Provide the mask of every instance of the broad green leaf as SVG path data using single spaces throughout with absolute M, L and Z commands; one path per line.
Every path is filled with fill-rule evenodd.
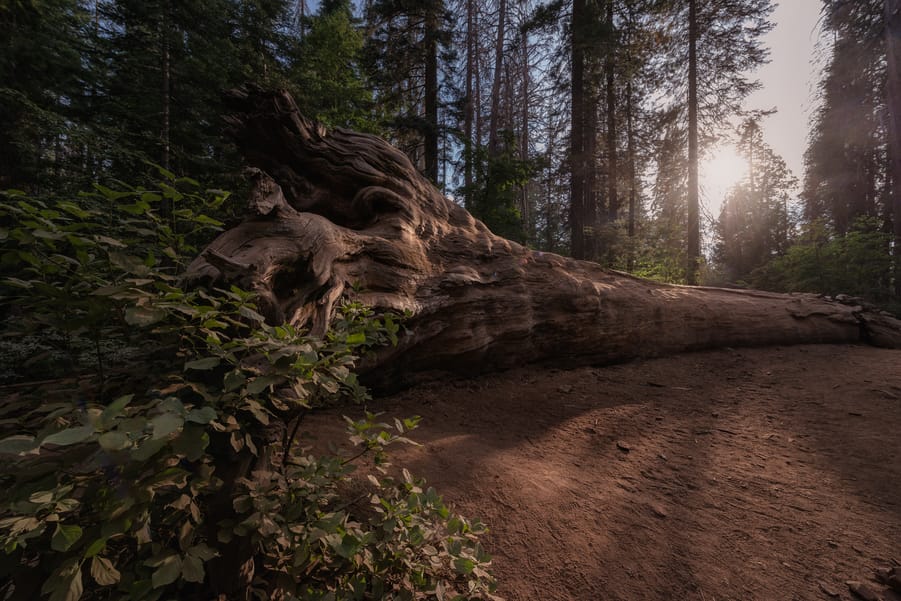
M 189 555 L 184 558 L 181 569 L 181 575 L 183 579 L 188 582 L 202 583 L 205 578 L 205 572 L 203 562 L 197 557 Z
M 99 538 L 89 545 L 87 549 L 85 550 L 84 555 L 85 558 L 90 558 L 96 556 L 106 548 L 107 538 Z
M 69 428 L 61 431 L 44 438 L 41 444 L 43 445 L 52 444 L 62 446 L 66 446 L 83 442 L 89 438 L 94 434 L 94 428 L 91 426 L 81 426 L 83 427 Z
M 183 199 L 184 195 L 179 191 L 175 188 L 167 184 L 160 182 L 159 186 L 163 192 L 163 196 L 170 199 L 176 203 Z
M 121 577 L 120 573 L 115 567 L 110 560 L 99 556 L 93 556 L 90 571 L 92 576 L 97 583 L 102 586 L 110 586 L 119 582 Z
M 91 294 L 94 296 L 103 296 L 119 298 L 117 295 L 134 297 L 134 293 L 129 293 L 128 295 L 122 294 L 131 290 L 131 287 L 127 285 L 119 285 L 117 286 L 105 286 L 95 289 Z
M 131 447 L 131 442 L 127 435 L 119 431 L 111 431 L 105 433 L 100 436 L 98 442 L 103 449 L 109 451 L 119 451 Z
M 187 554 L 198 558 L 205 562 L 210 560 L 219 555 L 218 552 L 203 543 L 191 547 L 187 550 Z
M 179 436 L 172 441 L 172 448 L 175 453 L 185 455 L 189 461 L 196 461 L 201 457 L 209 444 L 209 436 L 204 427 L 190 426 L 185 428 Z
M 63 563 L 48 579 L 44 584 L 41 591 L 44 594 L 50 594 L 49 601 L 77 601 L 81 598 L 83 591 L 83 586 L 81 572 L 81 564 L 76 558 L 71 558 Z
M 60 500 L 56 502 L 56 510 L 59 512 L 69 512 L 74 511 L 82 504 L 77 499 L 71 498 L 60 499 Z
M 346 339 L 346 344 L 351 345 L 357 345 L 366 343 L 366 334 L 362 332 L 358 332 L 353 334 L 348 335 Z
M 267 389 L 271 386 L 280 383 L 284 378 L 280 376 L 260 376 L 251 381 L 247 388 L 247 393 L 250 395 L 256 395 Z
M 160 562 L 156 570 L 152 575 L 151 580 L 153 588 L 159 588 L 170 584 L 176 581 L 181 574 L 182 566 L 182 561 L 180 557 L 176 555 L 170 555 Z
M 146 275 L 149 271 L 143 260 L 137 257 L 117 251 L 109 251 L 108 256 L 111 264 L 115 267 L 129 273 L 140 276 Z
M 165 318 L 167 314 L 165 310 L 157 307 L 147 306 L 137 306 L 135 307 L 128 307 L 125 312 L 125 321 L 130 325 L 141 327 L 146 327 L 157 323 Z
M 155 417 L 150 422 L 153 429 L 152 439 L 157 440 L 165 438 L 182 427 L 185 419 L 181 416 L 173 413 L 165 413 Z
M 243 306 L 238 309 L 239 314 L 244 317 L 250 320 L 254 323 L 263 323 L 265 320 L 265 318 L 257 312 L 250 308 L 245 306 Z
M 459 573 L 464 574 L 470 574 L 475 567 L 475 562 L 470 559 L 464 558 L 458 558 L 454 560 L 454 566 Z
M 57 207 L 62 210 L 70 214 L 79 219 L 84 219 L 90 217 L 92 214 L 73 203 L 64 201 L 57 203 Z
M 116 248 L 127 248 L 127 244 L 124 243 L 116 239 L 103 235 L 95 235 L 94 238 L 97 242 Z
M 82 536 L 82 527 L 75 525 L 68 525 L 58 524 L 51 540 L 51 549 L 62 552 L 68 551 Z
M 203 371 L 212 369 L 219 365 L 221 360 L 217 357 L 208 357 L 188 362 L 185 365 L 185 370 L 198 370 Z
M 159 173 L 169 181 L 176 181 L 176 176 L 174 173 L 160 165 L 150 162 L 147 163 L 155 168 L 156 168 Z
M 20 454 L 32 450 L 37 447 L 37 445 L 34 437 L 25 435 L 16 435 L 0 440 L 0 454 Z
M 133 194 L 132 192 L 126 192 L 116 191 L 109 188 L 98 183 L 94 183 L 93 187 L 101 193 L 105 197 L 111 200 L 117 200 L 121 198 L 129 196 Z
M 268 412 L 258 403 L 249 398 L 243 408 L 251 412 L 254 417 L 263 425 L 268 425 L 270 420 Z
M 59 240 L 65 237 L 65 234 L 60 232 L 50 232 L 43 230 L 38 229 L 31 232 L 34 237 L 49 240 Z
M 10 277 L 3 280 L 4 283 L 11 286 L 26 289 L 31 289 L 34 285 L 32 282 L 23 280 L 16 278 Z
M 246 382 L 246 377 L 242 371 L 238 370 L 233 370 L 225 375 L 223 382 L 223 387 L 225 392 L 230 392 L 235 390 L 241 386 Z
M 114 418 L 121 414 L 124 408 L 130 403 L 134 396 L 133 394 L 129 394 L 120 397 L 116 399 L 105 408 L 101 414 L 101 421 L 105 424 L 109 424 L 112 420 Z
M 221 221 L 215 219 L 203 214 L 201 214 L 194 217 L 194 221 L 201 224 L 214 226 L 218 227 L 224 225 Z
M 161 439 L 156 439 L 148 438 L 141 442 L 138 447 L 131 451 L 131 457 L 137 461 L 146 461 L 166 446 L 168 442 L 165 438 Z
M 201 408 L 193 409 L 188 413 L 185 419 L 186 421 L 205 425 L 216 419 L 218 416 L 216 410 L 211 407 L 207 406 Z
M 52 502 L 54 495 L 53 491 L 41 491 L 33 493 L 29 498 L 29 502 L 39 504 L 44 504 Z

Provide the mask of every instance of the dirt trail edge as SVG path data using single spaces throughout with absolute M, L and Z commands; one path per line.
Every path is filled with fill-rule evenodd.
M 370 409 L 388 412 L 386 417 L 423 415 L 423 425 L 412 436 L 424 446 L 393 450 L 393 463 L 428 479 L 462 514 L 485 520 L 492 530 L 487 542 L 504 597 L 510 600 L 762 600 L 855 599 L 846 581 L 860 581 L 887 601 L 901 599 L 874 579 L 874 570 L 901 566 L 901 351 L 855 346 L 817 345 L 695 353 L 616 366 L 567 370 L 520 369 L 475 380 L 429 385 L 376 401 Z M 305 426 L 316 444 L 342 440 L 342 426 L 327 412 L 313 417 Z

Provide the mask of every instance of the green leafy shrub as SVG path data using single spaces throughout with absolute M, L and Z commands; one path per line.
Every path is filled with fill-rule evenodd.
M 493 599 L 488 557 L 477 541 L 484 528 L 452 514 L 434 490 L 425 488 L 405 471 L 398 475 L 385 461 L 385 448 L 406 439 L 417 419 L 378 423 L 374 415 L 347 424 L 356 455 L 315 457 L 294 443 L 304 415 L 317 406 L 369 398 L 352 371 L 356 359 L 374 345 L 396 342 L 400 327 L 393 315 L 377 316 L 357 303 L 346 302 L 325 339 L 312 338 L 290 325 L 268 325 L 256 310 L 253 295 L 240 289 L 183 291 L 177 278 L 205 232 L 221 226 L 201 211 L 225 200 L 223 192 L 198 193 L 196 182 L 167 177 L 157 190 L 103 188 L 76 201 L 43 202 L 12 192 L 0 201 L 0 243 L 7 331 L 62 337 L 64 351 L 94 345 L 92 366 L 74 356 L 60 372 L 91 371 L 49 396 L 39 389 L 11 394 L 0 406 L 0 451 L 5 467 L 0 477 L 0 597 L 25 600 L 42 595 L 54 601 L 85 599 L 238 598 L 277 599 Z M 114 371 L 102 348 L 137 350 Z M 365 461 L 362 475 L 352 472 Z
M 846 294 L 865 298 L 873 302 L 897 311 L 901 306 L 901 301 L 894 296 L 891 279 L 893 258 L 890 253 L 891 234 L 882 231 L 880 222 L 873 218 L 860 218 L 845 236 L 836 236 L 821 223 L 812 223 L 807 226 L 799 242 L 791 247 L 786 254 L 771 261 L 751 274 L 750 283 L 752 287 L 783 292 L 816 292 L 831 295 Z

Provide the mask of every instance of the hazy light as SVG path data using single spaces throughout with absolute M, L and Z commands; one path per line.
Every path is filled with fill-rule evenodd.
M 707 210 L 714 219 L 718 218 L 724 197 L 733 186 L 747 177 L 748 168 L 746 159 L 742 158 L 732 144 L 724 144 L 717 147 L 700 166 L 700 180 L 703 196 Z

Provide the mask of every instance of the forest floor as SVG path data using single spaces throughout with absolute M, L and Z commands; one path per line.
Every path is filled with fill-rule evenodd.
M 421 447 L 391 447 L 392 462 L 428 479 L 463 516 L 481 518 L 492 529 L 484 542 L 493 556 L 500 594 L 508 600 L 776 600 L 856 599 L 846 581 L 857 581 L 886 601 L 901 599 L 874 579 L 874 570 L 901 565 L 901 352 L 866 347 L 826 345 L 704 352 L 606 367 L 568 370 L 525 368 L 471 380 L 427 385 L 375 401 L 370 408 L 394 417 L 424 416 L 421 427 L 412 434 Z M 305 427 L 319 442 L 341 440 L 342 426 L 326 412 L 312 417 Z

